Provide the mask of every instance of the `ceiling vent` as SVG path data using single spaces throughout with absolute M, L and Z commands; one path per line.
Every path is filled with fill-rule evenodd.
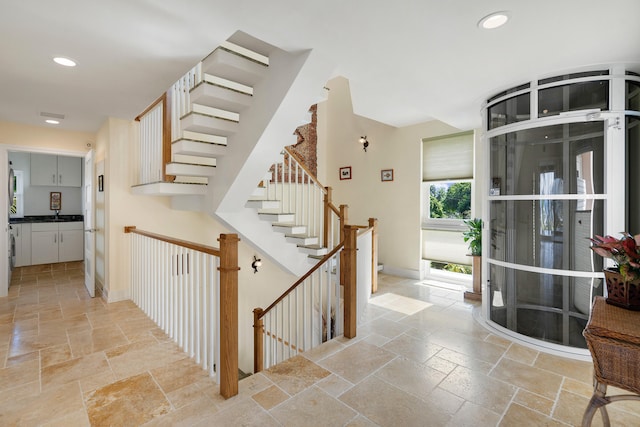
M 61 120 L 65 118 L 65 115 L 63 114 L 52 113 L 46 112 L 40 112 L 40 116 L 44 117 L 57 119 Z

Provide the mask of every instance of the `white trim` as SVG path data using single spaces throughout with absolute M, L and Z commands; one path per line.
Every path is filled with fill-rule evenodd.
M 532 266 L 501 261 L 487 258 L 487 264 L 491 264 L 520 271 L 525 271 L 534 273 L 558 275 L 559 276 L 594 278 L 604 278 L 604 273 L 600 272 L 589 272 L 574 270 L 566 270 L 552 269 Z
M 122 289 L 120 290 L 108 291 L 104 292 L 107 294 L 107 302 L 110 303 L 131 299 L 130 290 L 128 289 Z
M 584 361 L 592 361 L 591 355 L 588 349 L 583 349 L 555 344 L 553 343 L 532 338 L 512 331 L 501 326 L 490 320 L 486 320 L 482 313 L 481 307 L 475 307 L 472 312 L 473 318 L 481 325 L 496 335 L 532 349 L 538 351 L 553 355 Z
M 421 272 L 417 270 L 401 268 L 390 266 L 386 263 L 384 266 L 384 273 L 390 275 L 418 280 L 422 280 Z
M 51 148 L 46 148 L 34 146 L 14 145 L 4 144 L 0 144 L 0 146 L 8 151 L 18 152 L 37 153 L 45 154 L 64 155 L 75 157 L 84 157 L 89 150 L 84 151 L 70 150 Z
M 491 196 L 487 196 L 487 201 L 507 201 L 512 200 L 521 201 L 544 200 L 582 200 L 586 199 L 595 200 L 607 200 L 608 196 L 605 194 L 564 194 L 534 195 L 528 195 L 511 195 Z

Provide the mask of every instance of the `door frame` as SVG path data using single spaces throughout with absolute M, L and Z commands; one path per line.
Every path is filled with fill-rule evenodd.
M 9 171 L 8 162 L 8 154 L 10 151 L 15 152 L 23 152 L 70 156 L 84 158 L 88 151 L 69 150 L 22 145 L 4 144 L 0 144 L 0 200 L 8 201 L 8 175 Z M 8 261 L 8 257 L 9 227 L 8 229 L 9 217 L 8 208 L 6 209 L 0 209 L 0 221 L 2 221 L 4 232 L 0 239 L 0 254 L 4 254 L 4 256 L 0 255 L 0 297 L 7 296 L 9 287 L 8 272 L 9 265 Z

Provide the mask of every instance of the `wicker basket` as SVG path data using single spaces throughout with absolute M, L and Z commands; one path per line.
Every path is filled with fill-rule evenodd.
M 607 288 L 607 297 L 606 302 L 616 306 L 631 310 L 640 310 L 640 278 L 632 281 L 626 281 L 617 270 L 609 269 L 604 270 Z
M 593 358 L 595 378 L 601 383 L 615 386 L 635 393 L 640 394 L 640 334 L 640 313 L 635 312 L 616 307 L 607 307 L 603 297 L 596 297 L 590 319 L 583 333 Z

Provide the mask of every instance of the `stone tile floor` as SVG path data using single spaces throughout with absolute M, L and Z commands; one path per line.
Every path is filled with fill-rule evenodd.
M 592 364 L 541 353 L 490 333 L 471 317 L 475 306 L 464 301 L 461 293 L 417 281 L 379 274 L 380 289 L 369 304 L 355 340 L 340 338 L 240 382 L 240 395 L 225 401 L 219 396 L 216 384 L 130 301 L 106 304 L 99 298 L 90 299 L 84 289 L 81 263 L 73 263 L 15 269 L 8 297 L 0 299 L 0 426 L 154 426 L 249 426 L 496 426 L 579 425 L 591 393 Z M 640 426 L 640 402 L 620 402 L 609 406 L 613 426 Z M 593 425 L 603 424 L 597 414 Z

